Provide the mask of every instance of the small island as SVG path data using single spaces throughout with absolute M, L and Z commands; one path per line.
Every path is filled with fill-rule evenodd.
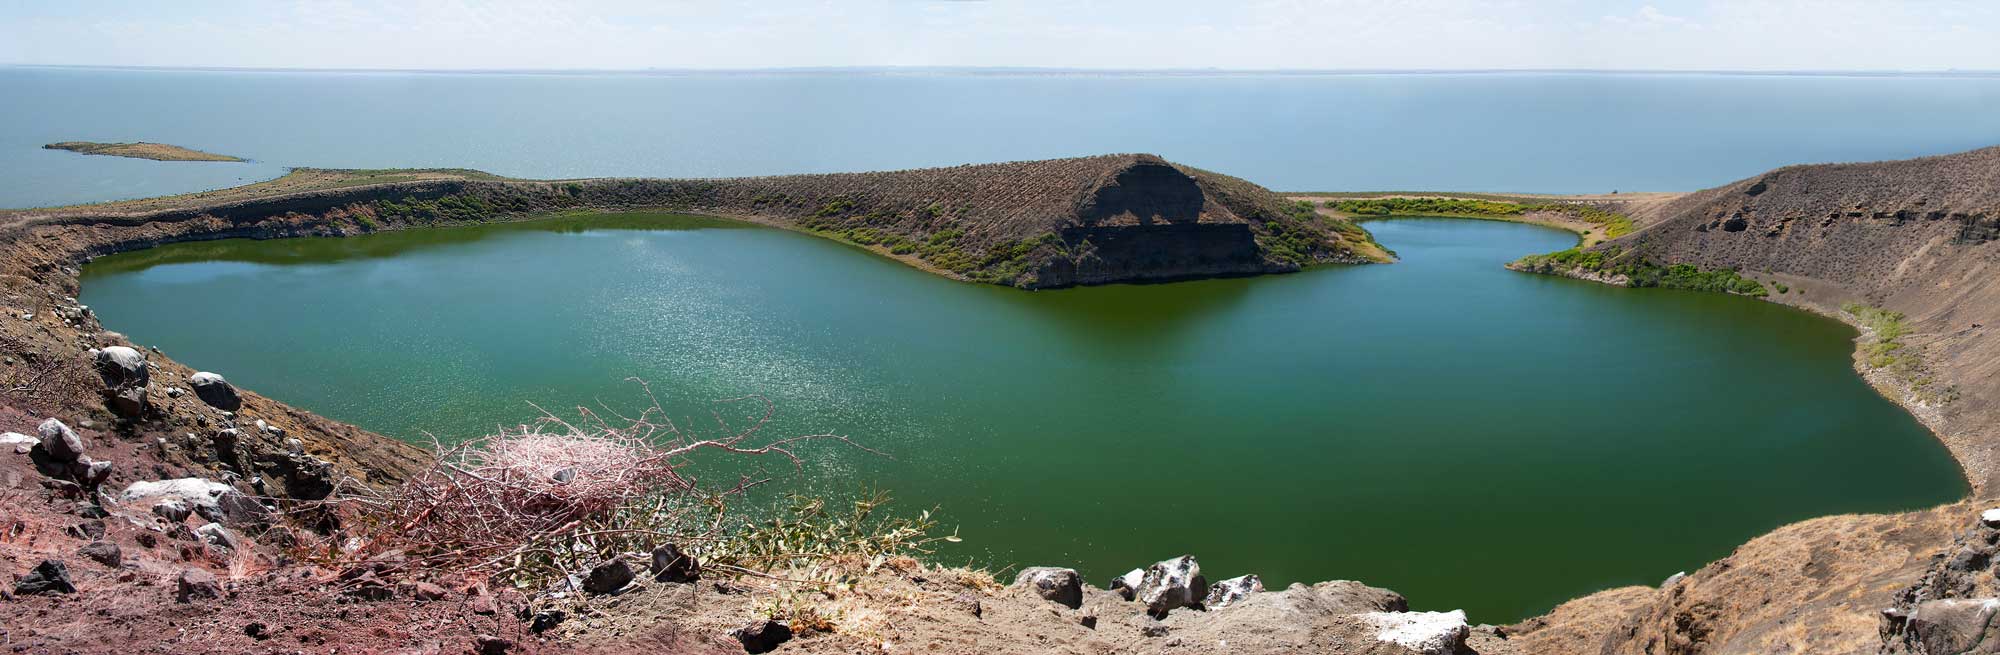
M 78 141 L 44 144 L 43 149 L 65 150 L 88 155 L 101 155 L 145 159 L 159 161 L 188 161 L 241 162 L 246 160 L 237 157 L 200 151 L 173 145 L 145 142 L 113 143 Z

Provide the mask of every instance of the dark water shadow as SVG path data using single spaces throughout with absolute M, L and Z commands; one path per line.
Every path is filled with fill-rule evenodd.
M 576 234 L 602 230 L 632 230 L 665 231 L 712 229 L 754 229 L 759 226 L 728 219 L 696 215 L 661 213 L 617 213 L 561 215 L 522 221 L 430 228 L 417 228 L 346 237 L 305 237 L 264 240 L 250 239 L 229 239 L 171 244 L 98 258 L 83 270 L 83 278 L 134 272 L 162 265 L 214 262 L 233 262 L 273 265 L 327 264 L 355 260 L 392 257 L 442 247 L 470 244 L 512 235 L 528 233 Z

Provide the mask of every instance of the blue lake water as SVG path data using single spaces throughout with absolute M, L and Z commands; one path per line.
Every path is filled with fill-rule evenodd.
M 904 73 L 682 75 L 217 72 L 0 67 L 0 207 L 42 206 L 203 190 L 276 176 L 286 167 L 468 167 L 523 177 L 638 176 L 727 176 L 887 169 L 1137 151 L 1237 175 L 1279 190 L 1450 190 L 1547 192 L 1699 189 L 1790 163 L 1881 159 L 1945 153 L 2000 143 L 2000 78 L 1561 74 L 1280 75 L 1020 75 Z M 151 162 L 39 150 L 41 144 L 63 140 L 164 142 L 254 159 L 250 164 Z

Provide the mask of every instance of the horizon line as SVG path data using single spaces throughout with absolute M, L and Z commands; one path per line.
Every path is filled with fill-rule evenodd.
M 1077 67 L 884 65 L 715 68 L 667 67 L 627 68 L 369 68 L 222 66 L 162 66 L 111 64 L 57 64 L 0 62 L 0 67 L 175 72 L 344 73 L 546 75 L 691 75 L 951 73 L 1005 75 L 1069 75 L 1190 76 L 1213 75 L 1333 76 L 1350 75 L 1485 75 L 1532 74 L 1788 76 L 1868 77 L 1944 76 L 1949 77 L 2000 77 L 2000 69 L 1612 69 L 1583 68 L 1219 68 L 1101 68 Z

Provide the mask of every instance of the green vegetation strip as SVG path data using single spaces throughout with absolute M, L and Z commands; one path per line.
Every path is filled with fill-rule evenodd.
M 1635 227 L 1628 217 L 1587 205 L 1564 203 L 1528 204 L 1471 198 L 1417 197 L 1413 198 L 1382 198 L 1341 200 L 1328 203 L 1329 208 L 1346 214 L 1362 216 L 1421 215 L 1488 217 L 1517 217 L 1540 212 L 1563 214 L 1602 227 L 1607 238 L 1614 238 L 1631 232 Z
M 1612 276 L 1625 276 L 1629 287 L 1654 287 L 1730 293 L 1749 296 L 1765 296 L 1769 293 L 1761 283 L 1742 276 L 1734 269 L 1705 269 L 1689 264 L 1660 265 L 1635 257 L 1628 257 L 1616 246 L 1603 249 L 1586 249 L 1574 248 L 1549 254 L 1527 256 L 1516 262 L 1515 267 L 1540 272 L 1571 272 L 1582 271 Z
M 1863 362 L 1871 368 L 1887 371 L 1907 383 L 1913 396 L 1921 401 L 1932 404 L 1943 404 L 1956 400 L 1959 394 L 1955 386 L 1940 386 L 1925 364 L 1920 348 L 1907 346 L 1901 339 L 1912 332 L 1903 313 L 1879 308 L 1857 302 L 1843 304 L 1842 309 L 1869 331 L 1871 337 L 1862 345 Z

